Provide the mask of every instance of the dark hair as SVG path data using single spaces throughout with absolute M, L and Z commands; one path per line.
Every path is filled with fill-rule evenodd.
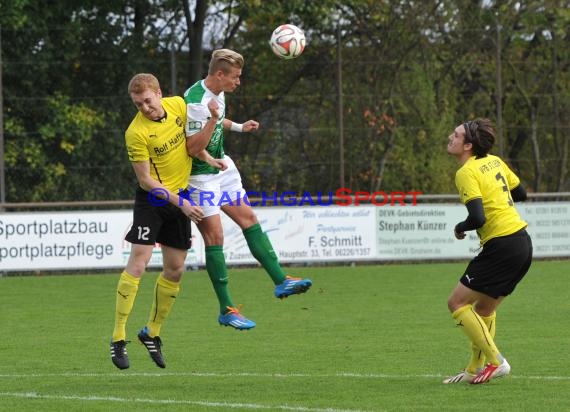
M 495 142 L 495 130 L 490 120 L 483 118 L 478 118 L 472 121 L 468 121 L 463 124 L 465 131 L 465 143 L 471 143 L 473 148 L 473 153 L 478 157 L 484 157 L 489 153 Z

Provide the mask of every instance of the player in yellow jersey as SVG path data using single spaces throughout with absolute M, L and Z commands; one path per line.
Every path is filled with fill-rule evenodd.
M 446 384 L 465 382 L 477 384 L 486 382 L 493 378 L 510 374 L 510 365 L 497 348 L 494 339 L 496 328 L 496 310 L 506 296 L 510 295 L 529 269 L 532 259 L 532 241 L 525 229 L 527 225 L 515 208 L 513 202 L 526 200 L 527 195 L 518 178 L 509 168 L 501 158 L 489 154 L 495 140 L 495 130 L 489 119 L 477 119 L 457 126 L 449 138 L 447 152 L 458 159 L 461 166 L 456 173 L 455 182 L 461 202 L 465 204 L 468 212 L 467 218 L 455 226 L 454 234 L 457 239 L 465 239 L 465 231 L 476 230 L 482 247 L 481 252 L 470 262 L 448 300 L 448 307 L 457 326 L 463 330 L 471 342 L 471 357 L 466 369 L 444 380 Z
M 163 270 L 156 281 L 154 299 L 147 324 L 138 334 L 138 338 L 145 346 L 154 362 L 161 368 L 165 367 L 161 349 L 160 329 L 170 311 L 179 291 L 179 283 L 184 270 L 187 251 L 191 245 L 191 232 L 190 219 L 198 223 L 203 216 L 202 209 L 177 194 L 187 189 L 188 176 L 192 166 L 192 160 L 187 154 L 187 144 L 185 135 L 186 105 L 181 97 L 163 97 L 157 78 L 151 74 L 142 73 L 134 76 L 129 82 L 128 92 L 138 111 L 125 133 L 127 151 L 138 182 L 133 213 L 133 224 L 125 239 L 132 244 L 128 262 L 119 279 L 116 292 L 116 303 L 115 322 L 110 348 L 112 363 L 121 370 L 130 367 L 126 347 L 126 324 L 134 303 L 140 279 L 151 257 L 156 243 L 160 244 L 163 260 Z M 199 141 L 195 144 L 206 144 Z

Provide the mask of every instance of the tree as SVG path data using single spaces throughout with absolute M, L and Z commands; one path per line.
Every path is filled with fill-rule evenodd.
M 523 180 L 536 191 L 568 190 L 570 183 L 567 176 L 569 140 L 565 127 L 570 107 L 569 48 L 563 46 L 568 42 L 570 14 L 569 0 L 479 1 L 434 0 L 429 2 L 340 0 L 270 2 L 258 0 L 168 0 L 161 2 L 146 0 L 76 2 L 61 0 L 48 7 L 37 0 L 1 0 L 0 23 L 2 28 L 7 201 L 130 199 L 136 182 L 124 150 L 124 131 L 136 111 L 126 93 L 127 82 L 137 72 L 152 72 L 161 80 L 164 95 L 177 94 L 204 75 L 211 50 L 221 47 L 234 48 L 246 58 L 241 87 L 227 98 L 227 117 L 240 121 L 251 118 L 260 120 L 263 128 L 255 135 L 229 134 L 226 147 L 242 170 L 246 188 L 250 190 L 333 191 L 338 188 L 341 165 L 340 118 L 343 122 L 343 156 L 347 183 L 354 190 L 420 190 L 426 193 L 454 193 L 452 173 L 455 167 L 445 152 L 446 137 L 457 123 L 479 116 L 501 119 L 499 146 Z M 305 29 L 309 45 L 300 58 L 284 62 L 273 55 L 267 43 L 273 29 L 286 21 Z

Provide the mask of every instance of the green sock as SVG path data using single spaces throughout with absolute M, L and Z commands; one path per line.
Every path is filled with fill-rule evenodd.
M 243 231 L 246 240 L 251 253 L 258 262 L 262 265 L 273 281 L 275 285 L 281 284 L 286 279 L 286 275 L 280 265 L 276 254 L 268 237 L 262 230 L 260 224 L 256 223 Z
M 228 288 L 228 282 L 229 278 L 226 265 L 225 258 L 223 251 L 223 246 L 219 245 L 213 246 L 206 246 L 205 250 L 206 262 L 206 268 L 220 305 L 220 313 L 227 313 L 227 306 L 234 307 Z

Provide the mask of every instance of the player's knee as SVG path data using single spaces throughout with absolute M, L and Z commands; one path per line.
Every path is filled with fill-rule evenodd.
M 453 313 L 466 304 L 465 302 L 460 301 L 456 299 L 454 295 L 450 296 L 447 302 L 449 313 Z
M 207 225 L 203 225 L 199 226 L 200 232 L 204 241 L 205 245 L 208 246 L 223 245 L 224 240 L 223 227 L 220 225 L 214 225 L 211 224 Z
M 178 267 L 171 268 L 173 267 L 167 268 L 165 267 L 163 272 L 163 276 L 166 280 L 177 283 L 180 282 L 183 273 L 185 269 L 184 265 L 180 267 L 176 266 Z
M 256 224 L 258 224 L 258 220 L 256 214 L 252 211 L 246 215 L 242 216 L 239 222 L 240 227 L 244 230 L 251 227 Z
M 213 234 L 212 239 L 213 237 L 213 244 L 216 245 L 223 245 L 224 241 L 224 236 L 222 231 L 217 231 Z
M 210 233 L 206 234 L 203 234 L 203 238 L 204 240 L 205 246 L 212 246 L 223 245 L 224 241 L 224 238 L 223 233 Z
M 163 274 L 164 278 L 170 281 L 176 282 L 180 281 L 181 277 L 184 272 L 186 268 L 185 264 L 185 260 L 180 258 L 181 259 L 168 259 L 164 263 L 163 270 Z
M 486 305 L 480 302 L 478 302 L 473 305 L 474 307 L 475 312 L 480 316 L 484 317 L 488 317 L 492 315 L 495 311 L 496 307 L 492 305 Z
M 146 269 L 148 262 L 148 260 L 142 259 L 135 259 L 131 258 L 125 268 L 125 271 L 129 274 L 134 277 L 139 278 L 143 275 Z

